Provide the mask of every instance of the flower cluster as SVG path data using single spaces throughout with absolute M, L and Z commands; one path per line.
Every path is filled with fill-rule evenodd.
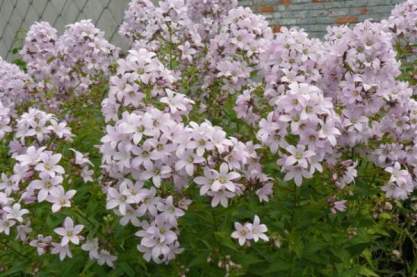
M 407 199 L 409 195 L 414 189 L 416 185 L 412 178 L 411 173 L 407 170 L 401 169 L 401 163 L 395 162 L 394 166 L 386 168 L 385 171 L 391 174 L 390 178 L 388 182 L 381 190 L 385 191 L 388 197 L 392 197 L 396 199 L 403 199 L 401 200 Z
M 245 120 L 248 123 L 253 126 L 256 126 L 261 118 L 262 117 L 258 114 L 259 104 L 257 105 L 258 98 L 255 94 L 256 88 L 250 87 L 242 92 L 241 94 L 237 96 L 234 109 L 238 118 Z
M 125 15 L 124 21 L 119 30 L 120 34 L 128 38 L 136 44 L 135 48 L 145 48 L 152 51 L 158 52 L 160 58 L 168 63 L 172 64 L 175 58 L 179 56 L 179 61 L 191 63 L 196 55 L 203 46 L 201 37 L 197 25 L 191 20 L 188 10 L 188 3 L 183 0 L 175 1 L 167 0 L 159 1 L 156 7 L 151 1 L 145 0 L 135 0 L 130 3 Z
M 227 16 L 228 12 L 232 9 L 236 8 L 238 4 L 238 0 L 188 0 L 186 1 L 188 8 L 188 14 L 193 23 L 197 25 L 199 33 L 204 41 L 206 41 L 216 35 L 221 26 L 225 16 Z
M 400 74 L 399 64 L 396 60 L 390 35 L 384 32 L 381 28 L 379 24 L 366 21 L 357 25 L 353 29 L 345 30 L 340 38 L 329 38 L 326 49 L 330 49 L 325 56 L 322 67 L 324 78 L 320 85 L 326 96 L 331 97 L 336 105 L 343 107 L 343 117 L 344 125 L 352 125 L 357 121 L 361 122 L 380 112 L 384 105 L 386 105 L 386 100 L 392 93 L 392 89 L 396 84 L 395 78 Z M 345 136 L 353 141 L 366 140 L 366 131 L 360 134 L 355 133 Z M 356 134 L 361 137 L 355 138 L 351 137 Z
M 333 154 L 340 132 L 339 130 L 340 120 L 334 109 L 333 105 L 329 98 L 325 98 L 319 88 L 305 83 L 291 83 L 287 92 L 275 98 L 272 112 L 268 114 L 267 118 L 262 119 L 259 124 L 260 129 L 257 135 L 258 139 L 274 153 L 278 153 L 280 158 L 277 162 L 286 173 L 285 180 L 289 180 L 293 179 L 297 185 L 302 185 L 302 178 L 311 178 L 316 171 L 322 172 L 322 162 L 328 158 Z
M 354 162 L 351 160 L 345 160 L 336 165 L 333 169 L 334 171 L 332 178 L 335 183 L 336 186 L 341 189 L 355 181 L 355 179 L 357 176 L 357 168 L 358 162 Z
M 125 59 L 119 59 L 117 73 L 110 78 L 110 88 L 108 96 L 102 103 L 103 113 L 107 121 L 119 119 L 120 114 L 123 109 L 143 109 L 146 104 L 151 104 L 152 99 L 166 95 L 166 89 L 173 88 L 173 83 L 177 80 L 173 72 L 167 69 L 159 60 L 154 52 L 151 52 L 143 48 L 129 50 L 129 53 Z
M 11 118 L 10 109 L 7 107 L 0 101 L 0 141 L 4 138 L 6 134 L 12 131 L 12 129 L 10 125 L 11 123 Z
M 382 23 L 387 30 L 393 34 L 396 40 L 404 40 L 408 43 L 413 44 L 417 42 L 417 32 L 416 28 L 417 20 L 417 0 L 408 0 L 403 3 L 399 4 L 391 11 L 391 16 L 387 19 L 382 21 Z
M 305 83 L 313 85 L 317 85 L 320 81 L 322 77 L 320 73 L 320 63 L 322 59 L 324 51 L 323 44 L 317 39 L 310 39 L 307 34 L 303 30 L 283 28 L 275 37 L 268 46 L 262 56 L 260 66 L 262 67 L 266 85 L 264 95 L 274 103 L 276 97 L 283 93 L 286 89 L 286 85 L 293 82 Z
M 29 100 L 31 84 L 31 80 L 29 76 L 19 69 L 19 67 L 13 64 L 11 64 L 5 61 L 0 57 L 0 100 L 2 103 L 2 105 L 12 108 L 21 104 L 27 100 Z
M 397 5 L 392 11 L 390 17 L 380 22 L 386 32 L 392 35 L 394 45 L 397 52 L 397 58 L 401 61 L 402 67 L 401 69 L 402 73 L 401 79 L 405 79 L 409 81 L 410 85 L 412 85 L 414 90 L 415 95 L 417 91 L 416 59 L 415 54 L 417 50 L 416 46 L 417 40 L 417 32 L 416 28 L 417 24 L 417 1 L 413 0 L 409 0 Z
M 56 45 L 58 38 L 58 33 L 56 29 L 51 26 L 48 22 L 35 22 L 30 28 L 25 38 L 25 42 L 21 51 L 20 54 L 22 58 L 26 63 L 28 71 L 34 80 L 40 80 L 45 81 L 51 78 L 52 71 L 55 66 L 51 64 L 57 55 L 57 49 Z
M 58 122 L 54 115 L 50 114 L 34 108 L 30 108 L 27 112 L 23 114 L 17 119 L 16 126 L 16 133 L 15 137 L 20 140 L 23 145 L 27 145 L 27 139 L 34 138 L 41 143 L 49 139 L 51 135 L 54 135 L 61 139 L 70 140 L 72 136 L 71 130 L 67 127 L 67 122 Z
M 265 47 L 272 38 L 272 30 L 263 16 L 254 14 L 249 8 L 238 7 L 229 11 L 228 15 L 224 18 L 219 32 L 210 42 L 207 60 L 210 72 L 205 79 L 205 86 L 208 86 L 215 82 L 219 79 L 223 81 L 223 90 L 231 92 L 238 91 L 247 84 L 250 79 L 252 72 L 256 71 L 261 54 L 265 51 Z
M 103 168 L 115 181 L 106 189 L 107 197 L 107 208 L 115 210 L 121 217 L 121 224 L 131 223 L 142 229 L 136 234 L 142 238 L 139 249 L 147 260 L 152 259 L 156 262 L 168 262 L 180 251 L 177 236 L 177 218 L 184 214 L 184 210 L 176 207 L 171 196 L 164 198 L 157 195 L 167 189 L 173 192 L 185 190 L 194 179 L 200 188 L 200 194 L 209 196 L 213 207 L 221 205 L 226 207 L 230 199 L 240 195 L 247 189 L 259 183 L 270 186 L 269 179 L 261 171 L 254 145 L 243 143 L 234 138 L 227 138 L 225 133 L 221 128 L 213 126 L 208 122 L 200 124 L 191 122 L 189 126 L 175 120 L 171 114 L 163 112 L 155 108 L 149 108 L 144 111 L 128 112 L 123 113 L 122 117 L 114 126 L 108 125 L 107 132 L 102 141 Z M 257 194 L 265 201 L 271 193 L 270 189 L 261 188 Z M 139 219 L 146 220 L 141 223 Z
M 161 1 L 156 5 L 148 0 L 134 0 L 129 3 L 128 9 L 125 12 L 124 20 L 119 30 L 120 34 L 143 47 L 153 51 L 159 50 L 162 45 L 160 39 L 173 45 L 176 50 L 180 50 L 183 60 L 191 59 L 194 54 L 197 54 L 197 47 L 200 51 L 202 42 L 207 43 L 213 36 L 217 34 L 227 13 L 232 9 L 237 7 L 237 0 L 205 0 L 201 1 L 193 0 L 185 0 L 173 1 L 167 0 Z
M 53 216 L 64 209 L 72 207 L 73 199 L 76 193 L 76 189 L 65 189 L 66 183 L 72 183 L 72 178 L 79 175 L 68 176 L 62 164 L 64 157 L 56 148 L 55 142 L 60 141 L 70 142 L 73 136 L 70 129 L 65 122 L 59 122 L 55 116 L 34 108 L 31 108 L 13 121 L 2 116 L 3 132 L 6 131 L 12 134 L 12 139 L 9 143 L 10 154 L 13 164 L 11 174 L 2 173 L 0 183 L 0 233 L 7 235 L 12 234 L 12 229 L 16 230 L 17 236 L 20 240 L 37 249 L 37 254 L 42 255 L 48 252 L 59 255 L 61 260 L 67 257 L 72 257 L 70 244 L 78 245 L 83 238 L 80 234 L 84 227 L 83 225 L 74 225 L 72 218 L 67 217 L 64 222 L 64 227 L 55 229 L 55 233 L 61 237 L 60 242 L 55 242 L 52 236 L 46 236 L 36 233 L 32 227 L 31 215 L 41 203 L 48 203 Z M 73 149 L 74 156 L 71 171 L 75 172 L 79 171 L 84 182 L 92 181 L 92 164 L 84 154 Z M 2 112 L 8 111 L 6 107 Z
M 69 244 L 71 243 L 79 246 L 80 240 L 84 239 L 80 235 L 81 231 L 84 229 L 84 225 L 74 225 L 73 221 L 70 217 L 66 217 L 63 224 L 63 227 L 58 227 L 53 231 L 61 237 L 62 237 L 60 243 L 55 243 L 54 247 L 51 251 L 54 253 L 59 254 L 61 260 L 66 256 L 72 257 L 72 255 L 69 249 Z
M 160 29 L 161 21 L 161 15 L 157 14 L 155 5 L 149 0 L 134 0 L 129 3 L 128 7 L 125 12 L 124 20 L 120 27 L 119 32 L 122 36 L 127 38 L 131 41 L 139 41 L 142 46 L 152 41 L 153 37 L 157 34 Z M 152 46 L 155 47 L 156 45 Z
M 99 244 L 99 240 L 96 238 L 92 239 L 87 239 L 85 243 L 81 246 L 81 249 L 89 253 L 89 258 L 94 261 L 98 261 L 96 262 L 100 265 L 104 265 L 105 264 L 109 266 L 110 267 L 114 267 L 114 263 L 117 259 L 117 257 L 110 254 L 111 253 L 107 250 L 100 248 Z
M 103 156 L 102 167 L 110 179 L 105 191 L 107 195 L 107 208 L 113 210 L 121 217 L 120 221 L 121 225 L 131 224 L 139 228 L 137 234 L 141 239 L 138 249 L 144 254 L 144 258 L 159 263 L 170 262 L 181 250 L 178 240 L 178 218 L 184 215 L 188 200 L 180 195 L 194 182 L 199 186 L 200 194 L 210 197 L 213 208 L 219 205 L 227 207 L 230 199 L 238 196 L 248 189 L 255 189 L 261 201 L 267 201 L 272 192 L 270 179 L 262 171 L 256 151 L 258 146 L 250 142 L 245 144 L 232 137 L 228 138 L 223 130 L 207 121 L 200 124 L 193 122 L 185 123 L 184 118 L 192 108 L 193 102 L 184 95 L 171 90 L 175 79 L 173 73 L 165 68 L 153 52 L 142 48 L 137 50 L 131 50 L 126 58 L 118 61 L 119 69 L 116 75 L 111 77 L 111 85 L 109 95 L 103 102 L 103 111 L 108 121 L 105 135 L 102 139 L 101 152 Z M 169 197 L 163 196 L 166 190 L 173 193 Z
M 118 56 L 119 49 L 108 42 L 104 37 L 104 33 L 99 30 L 92 24 L 90 20 L 81 20 L 83 21 L 68 25 L 64 33 L 59 37 L 57 31 L 46 22 L 40 22 L 32 25 L 25 39 L 25 42 L 20 53 L 23 59 L 27 64 L 29 74 L 37 84 L 38 94 L 49 107 L 56 107 L 59 103 L 75 93 L 76 94 L 86 93 L 91 86 L 100 82 L 101 78 L 109 75 L 111 65 Z M 53 93 L 54 97 L 48 98 L 44 91 Z
M 353 147 L 361 144 L 364 149 L 362 153 L 368 156 L 378 166 L 392 172 L 392 168 L 401 167 L 415 173 L 416 163 L 413 157 L 415 150 L 415 138 L 416 102 L 412 98 L 413 91 L 408 84 L 396 80 L 400 73 L 399 64 L 396 60 L 390 33 L 385 33 L 380 23 L 372 23 L 367 21 L 357 25 L 352 29 L 344 27 L 330 29 L 327 38 L 326 45 L 329 50 L 322 63 L 323 80 L 320 84 L 325 95 L 331 97 L 333 104 L 341 113 L 342 126 L 341 130 L 342 134 L 338 143 L 342 146 Z M 403 179 L 399 183 L 392 179 L 383 189 L 389 197 L 402 198 L 406 197 L 415 187 L 414 179 L 410 173 L 408 178 Z M 372 140 L 374 142 L 372 147 L 366 145 Z M 396 162 L 400 163 L 395 166 Z
M 56 45 L 59 58 L 59 64 L 60 78 L 58 83 L 63 86 L 66 90 L 72 89 L 76 92 L 84 92 L 88 89 L 90 85 L 98 81 L 102 74 L 107 77 L 110 73 L 110 66 L 118 56 L 118 49 L 107 41 L 104 37 L 104 33 L 95 27 L 90 20 L 83 20 L 67 26 L 66 30 L 59 38 Z

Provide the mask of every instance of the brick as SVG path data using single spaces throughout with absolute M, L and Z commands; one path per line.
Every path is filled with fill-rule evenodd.
M 258 7 L 258 12 L 263 13 L 273 13 L 274 11 L 274 7 L 271 5 L 262 5 Z
M 341 16 L 336 18 L 335 23 L 339 25 L 347 24 L 356 23 L 358 22 L 358 18 L 355 16 Z
M 357 9 L 360 14 L 363 15 L 367 15 L 369 11 L 368 8 L 369 7 L 362 7 Z
M 281 30 L 282 26 L 278 24 L 274 24 L 273 26 L 272 24 L 272 31 L 275 33 L 281 32 Z

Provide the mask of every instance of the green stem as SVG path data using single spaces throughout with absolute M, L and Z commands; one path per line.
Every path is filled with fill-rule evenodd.
M 16 253 L 17 254 L 22 257 L 27 258 L 27 256 L 21 253 L 13 247 L 8 244 L 8 243 L 1 240 L 0 239 L 0 244 Z
M 295 225 L 296 216 L 296 212 L 298 200 L 297 191 L 297 183 L 296 185 L 294 181 L 294 186 L 293 203 L 294 205 L 291 222 L 292 229 L 292 232 L 294 232 L 296 228 L 295 229 L 296 223 Z M 291 268 L 291 272 L 290 276 L 294 276 L 294 270 L 296 266 L 295 263 L 295 255 L 292 251 L 291 253 L 291 264 L 292 264 Z
M 94 226 L 95 226 L 95 223 L 90 220 L 77 206 L 72 207 L 74 208 L 74 210 L 78 216 L 79 216 L 85 220 L 90 224 Z

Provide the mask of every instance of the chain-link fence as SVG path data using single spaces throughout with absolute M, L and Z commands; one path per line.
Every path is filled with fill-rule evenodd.
M 31 24 L 36 21 L 47 21 L 61 32 L 66 25 L 82 19 L 91 19 L 99 29 L 105 32 L 107 39 L 119 46 L 123 46 L 124 40 L 119 37 L 118 30 L 120 23 L 122 22 L 124 11 L 127 7 L 129 0 L 0 0 L 0 56 L 8 60 L 14 59 L 13 49 L 20 47 L 27 31 Z

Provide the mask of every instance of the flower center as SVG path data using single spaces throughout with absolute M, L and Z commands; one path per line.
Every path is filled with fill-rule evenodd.
M 219 182 L 223 184 L 227 183 L 228 180 L 227 179 L 225 176 L 220 176 L 219 178 Z
M 297 160 L 301 160 L 303 157 L 303 153 L 301 152 L 297 152 L 295 155 L 295 156 Z

